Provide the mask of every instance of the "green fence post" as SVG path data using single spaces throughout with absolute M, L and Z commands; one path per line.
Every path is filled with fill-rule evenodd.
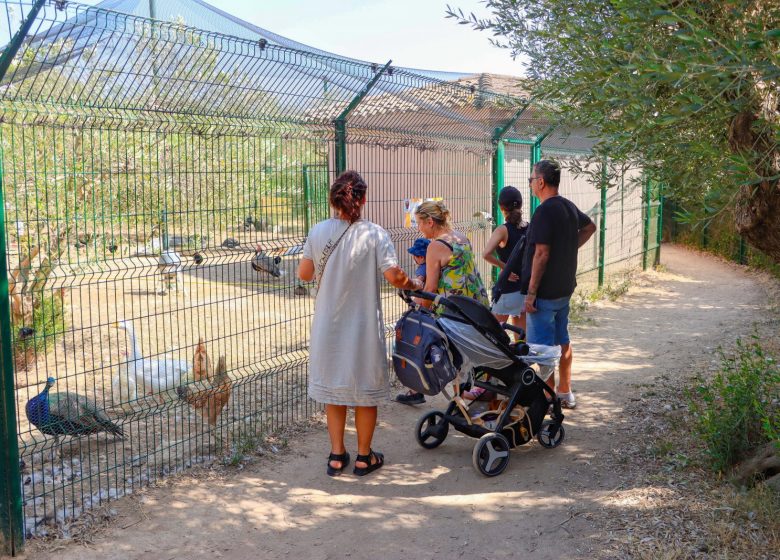
M 7 260 L 2 152 L 0 150 L 0 356 L 2 367 L 2 378 L 0 388 L 0 469 L 2 475 L 0 482 L 0 554 L 15 555 L 23 550 L 23 518 L 20 479 L 14 371 L 11 340 L 12 332 L 10 308 Z
M 356 106 L 361 102 L 374 86 L 385 72 L 389 69 L 392 60 L 390 60 L 382 69 L 378 70 L 374 76 L 334 121 L 335 129 L 335 169 L 337 177 L 346 170 L 347 165 L 346 146 L 346 125 L 347 117 Z
M 663 231 L 663 203 L 664 199 L 663 194 L 663 184 L 658 184 L 658 207 L 656 241 L 654 263 L 654 267 L 660 266 L 661 246 Z
M 169 249 L 168 219 L 168 214 L 166 209 L 161 212 L 161 230 L 160 234 L 161 238 L 162 251 L 168 251 Z
M 502 140 L 498 140 L 493 154 L 492 185 L 492 211 L 496 226 L 503 224 L 503 217 L 498 202 L 498 196 L 505 183 L 505 145 Z M 499 272 L 496 267 L 491 267 L 492 271 L 492 279 L 494 283 L 498 281 Z
M 599 236 L 599 244 L 598 285 L 600 289 L 603 286 L 605 277 L 605 264 L 606 260 L 605 256 L 606 242 L 606 217 L 607 195 L 607 176 L 606 161 L 604 161 L 602 167 L 600 191 L 601 190 Z
M 346 121 L 340 118 L 335 121 L 335 172 L 336 178 L 346 170 Z
M 644 206 L 643 229 L 643 240 L 642 263 L 643 270 L 647 270 L 647 256 L 649 249 L 649 241 L 650 211 L 650 179 L 646 178 L 644 182 L 644 189 L 643 198 Z
M 530 174 L 533 174 L 534 167 L 541 159 L 541 141 L 537 141 L 531 146 Z M 530 216 L 534 213 L 539 204 L 539 201 L 537 197 L 531 193 Z
M 542 134 L 535 139 L 531 152 L 531 163 L 530 172 L 533 173 L 533 168 L 542 158 L 542 142 L 557 128 L 558 124 L 553 124 L 546 129 Z M 532 194 L 531 197 L 531 214 L 534 213 L 539 204 L 538 198 Z
M 0 554 L 15 555 L 21 553 L 24 547 L 23 514 L 20 480 L 14 373 L 11 339 L 12 331 L 10 309 L 7 258 L 3 169 L 2 164 L 3 154 L 0 148 L 0 362 L 2 369 L 2 376 L 0 380 L 0 474 Z M 4 77 L 42 7 L 47 0 L 37 0 L 19 29 L 0 56 L 0 81 Z
M 305 231 L 308 236 L 311 226 L 311 201 L 310 186 L 308 174 L 308 165 L 304 164 L 302 168 L 303 170 L 303 183 L 304 211 Z
M 504 220 L 498 202 L 498 195 L 500 191 L 505 185 L 505 144 L 503 137 L 521 116 L 530 105 L 532 101 L 527 101 L 513 116 L 510 120 L 494 130 L 493 141 L 495 147 L 492 158 L 492 194 L 491 198 L 492 214 L 494 218 L 494 222 L 496 226 L 501 225 Z M 492 266 L 492 277 L 494 284 L 498 279 L 499 271 Z

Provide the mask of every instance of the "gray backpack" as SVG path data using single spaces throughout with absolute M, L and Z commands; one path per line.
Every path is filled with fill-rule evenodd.
M 400 382 L 405 386 L 417 392 L 432 396 L 438 394 L 456 377 L 462 361 L 457 351 L 451 348 L 446 335 L 441 328 L 432 312 L 425 308 L 408 310 L 398 321 L 395 328 L 395 341 L 392 359 L 395 372 Z

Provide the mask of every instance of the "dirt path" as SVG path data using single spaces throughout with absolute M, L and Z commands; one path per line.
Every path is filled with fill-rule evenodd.
M 382 407 L 375 447 L 387 453 L 388 467 L 362 480 L 349 475 L 333 480 L 323 473 L 328 440 L 324 428 L 318 427 L 291 441 L 285 453 L 258 458 L 234 475 L 185 477 L 116 504 L 117 514 L 109 529 L 87 547 L 69 543 L 52 552 L 51 544 L 30 543 L 27 556 L 34 559 L 173 558 L 301 558 L 312 560 L 331 558 L 510 558 L 531 554 L 538 559 L 593 557 L 605 540 L 599 520 L 609 510 L 613 517 L 628 516 L 643 504 L 615 506 L 614 493 L 637 484 L 632 474 L 606 468 L 602 458 L 633 442 L 621 428 L 623 408 L 637 394 L 636 384 L 651 384 L 656 375 L 668 375 L 713 362 L 715 348 L 722 340 L 749 333 L 767 305 L 763 285 L 744 269 L 679 248 L 664 246 L 662 256 L 666 272 L 644 274 L 618 303 L 601 303 L 588 312 L 589 322 L 572 330 L 575 343 L 575 384 L 579 407 L 566 416 L 566 443 L 552 451 L 535 444 L 514 452 L 506 473 L 490 480 L 477 475 L 470 463 L 474 440 L 452 433 L 440 448 L 426 452 L 414 442 L 412 430 L 420 413 L 444 402 L 438 399 L 415 410 L 391 403 Z

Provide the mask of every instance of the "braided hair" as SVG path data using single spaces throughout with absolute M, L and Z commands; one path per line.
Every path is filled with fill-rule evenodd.
M 330 188 L 329 201 L 332 207 L 341 213 L 342 217 L 353 223 L 360 219 L 361 215 L 361 207 L 364 202 L 366 197 L 367 185 L 361 175 L 355 171 L 351 170 L 347 170 L 338 177 Z

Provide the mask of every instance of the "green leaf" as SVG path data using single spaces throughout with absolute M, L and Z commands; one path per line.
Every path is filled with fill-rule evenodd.
M 780 29 L 772 29 L 774 30 L 767 31 L 766 34 L 767 37 L 774 39 L 780 38 Z
M 657 21 L 660 23 L 670 25 L 675 25 L 679 23 L 679 19 L 671 15 L 664 15 L 659 17 L 658 16 Z

